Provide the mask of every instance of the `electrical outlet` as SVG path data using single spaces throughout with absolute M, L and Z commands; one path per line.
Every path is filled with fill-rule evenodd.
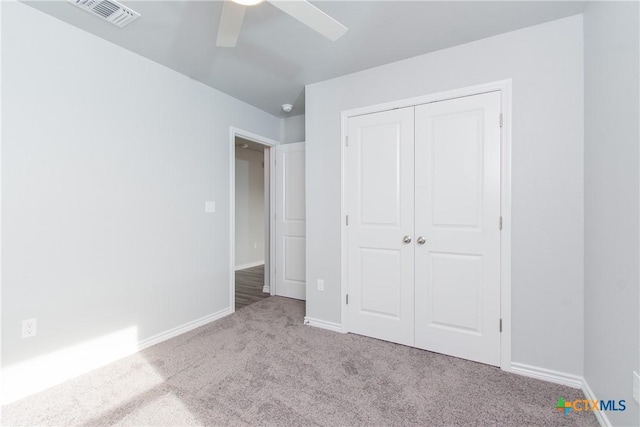
M 633 374 L 633 397 L 637 403 L 640 403 L 640 377 L 638 373 L 634 371 Z
M 34 318 L 33 319 L 29 319 L 25 320 L 22 321 L 22 338 L 26 338 L 36 336 L 37 331 L 36 326 L 37 328 L 37 320 L 38 319 Z
M 317 282 L 317 290 L 320 291 L 324 291 L 324 280 L 322 279 L 318 279 Z
M 205 213 L 215 213 L 216 211 L 216 206 L 215 201 L 205 201 Z

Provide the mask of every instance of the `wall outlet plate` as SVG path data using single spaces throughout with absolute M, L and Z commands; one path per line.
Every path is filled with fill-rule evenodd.
M 36 317 L 31 319 L 27 319 L 22 321 L 22 339 L 26 338 L 36 336 L 37 331 L 36 326 L 37 328 L 37 321 Z
M 205 213 L 214 213 L 216 212 L 216 208 L 215 201 L 205 201 Z
M 633 396 L 634 400 L 638 403 L 640 403 L 640 375 L 636 372 L 634 370 L 633 375 Z
M 322 279 L 318 279 L 317 282 L 317 290 L 320 291 L 324 291 L 324 280 Z

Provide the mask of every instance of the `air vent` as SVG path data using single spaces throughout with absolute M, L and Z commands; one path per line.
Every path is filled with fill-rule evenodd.
M 84 10 L 102 18 L 107 21 L 121 28 L 140 17 L 140 14 L 121 4 L 113 0 L 68 0 L 68 1 Z

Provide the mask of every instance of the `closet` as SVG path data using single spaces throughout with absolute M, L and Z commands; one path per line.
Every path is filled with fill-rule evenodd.
M 348 146 L 345 159 L 345 198 L 348 217 L 347 235 L 348 331 L 355 333 L 493 365 L 500 366 L 500 328 L 501 132 L 501 95 L 497 91 L 352 117 L 347 120 Z

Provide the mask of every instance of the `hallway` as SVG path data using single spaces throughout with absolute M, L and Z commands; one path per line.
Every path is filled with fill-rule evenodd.
M 264 284 L 264 265 L 258 266 L 242 270 L 235 271 L 235 309 L 237 310 L 271 296 L 267 293 L 262 292 Z

